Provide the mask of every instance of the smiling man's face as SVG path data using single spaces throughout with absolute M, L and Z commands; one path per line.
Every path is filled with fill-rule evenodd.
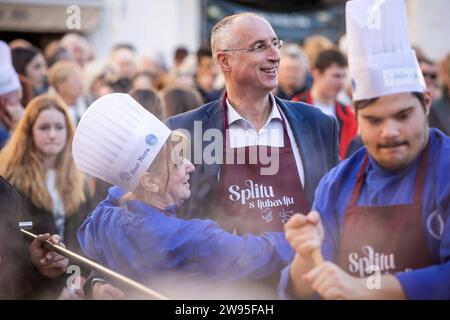
M 237 87 L 252 91 L 255 90 L 260 91 L 269 92 L 278 86 L 278 71 L 280 59 L 280 53 L 278 48 L 271 46 L 268 49 L 261 52 L 253 51 L 235 51 L 229 54 L 230 76 Z M 246 48 L 250 49 L 261 45 L 273 43 L 277 38 L 276 34 L 269 23 L 265 20 L 259 17 L 248 16 L 237 19 L 233 24 L 233 33 L 231 39 L 232 47 L 227 49 Z

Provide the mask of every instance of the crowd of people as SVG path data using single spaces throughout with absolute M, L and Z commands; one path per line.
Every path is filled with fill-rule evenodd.
M 43 243 L 48 239 L 175 299 L 218 298 L 430 299 L 450 299 L 450 137 L 450 53 L 436 64 L 418 48 L 412 49 L 408 39 L 405 10 L 401 2 L 389 0 L 379 8 L 383 11 L 380 29 L 372 30 L 357 20 L 365 16 L 370 0 L 354 0 L 346 3 L 346 34 L 337 45 L 319 34 L 306 39 L 302 45 L 280 41 L 268 20 L 254 13 L 241 13 L 223 18 L 212 29 L 210 47 L 202 47 L 192 55 L 184 47 L 177 48 L 170 68 L 153 57 L 141 56 L 131 44 L 116 44 L 106 62 L 97 61 L 88 40 L 72 32 L 40 49 L 22 39 L 0 43 L 0 165 L 1 187 L 0 216 L 0 298 L 101 299 L 136 297 L 133 292 L 103 275 L 81 267 L 81 287 L 76 290 L 67 289 L 67 258 L 47 250 Z M 30 244 L 20 236 L 18 221 L 33 221 L 33 232 L 40 235 Z M 377 290 L 370 289 L 369 280 L 379 273 Z M 317 252 L 325 258 L 325 262 L 317 261 Z

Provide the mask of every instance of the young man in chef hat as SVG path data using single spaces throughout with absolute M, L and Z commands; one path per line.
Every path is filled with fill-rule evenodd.
M 404 0 L 355 0 L 346 3 L 346 22 L 349 45 L 349 66 L 357 118 L 364 147 L 332 170 L 322 179 L 317 189 L 313 209 L 307 216 L 295 215 L 286 226 L 286 237 L 296 253 L 292 263 L 283 270 L 279 288 L 282 297 L 309 297 L 317 294 L 326 299 L 450 299 L 450 139 L 438 130 L 428 128 L 427 117 L 431 100 L 408 38 Z M 320 249 L 326 262 L 312 258 Z

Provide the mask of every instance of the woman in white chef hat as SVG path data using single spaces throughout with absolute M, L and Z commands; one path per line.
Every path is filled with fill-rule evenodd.
M 408 38 L 406 14 L 403 0 L 355 0 L 346 3 L 346 19 L 349 48 L 349 69 L 353 87 L 353 96 L 359 128 L 365 146 L 325 175 L 317 188 L 313 210 L 306 216 L 296 215 L 286 224 L 286 237 L 296 253 L 293 263 L 283 270 L 280 286 L 282 297 L 308 297 L 317 294 L 326 299 L 450 299 L 450 138 L 436 129 L 429 129 L 427 118 L 431 100 Z M 313 258 L 316 251 L 320 249 L 327 263 Z
M 186 137 L 176 131 L 171 131 L 159 120 L 126 94 L 115 93 L 101 97 L 88 108 L 77 127 L 73 143 L 73 153 L 76 164 L 80 170 L 114 185 L 109 191 L 108 197 L 100 203 L 79 229 L 78 238 L 82 249 L 87 256 L 123 274 L 142 282 L 147 283 L 171 272 L 180 272 L 185 276 L 228 281 L 243 279 L 260 279 L 277 272 L 291 260 L 292 252 L 282 233 L 267 233 L 260 236 L 249 235 L 238 236 L 225 232 L 212 220 L 184 220 L 176 217 L 176 207 L 190 197 L 189 177 L 195 167 L 184 157 L 189 147 Z

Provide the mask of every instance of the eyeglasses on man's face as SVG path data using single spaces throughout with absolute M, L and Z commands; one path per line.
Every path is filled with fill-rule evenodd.
M 283 46 L 283 41 L 279 39 L 274 39 L 273 41 L 269 43 L 265 42 L 259 42 L 250 48 L 245 48 L 227 49 L 221 50 L 219 51 L 226 52 L 231 52 L 240 51 L 251 52 L 260 53 L 264 52 L 268 50 L 272 47 L 279 49 Z

